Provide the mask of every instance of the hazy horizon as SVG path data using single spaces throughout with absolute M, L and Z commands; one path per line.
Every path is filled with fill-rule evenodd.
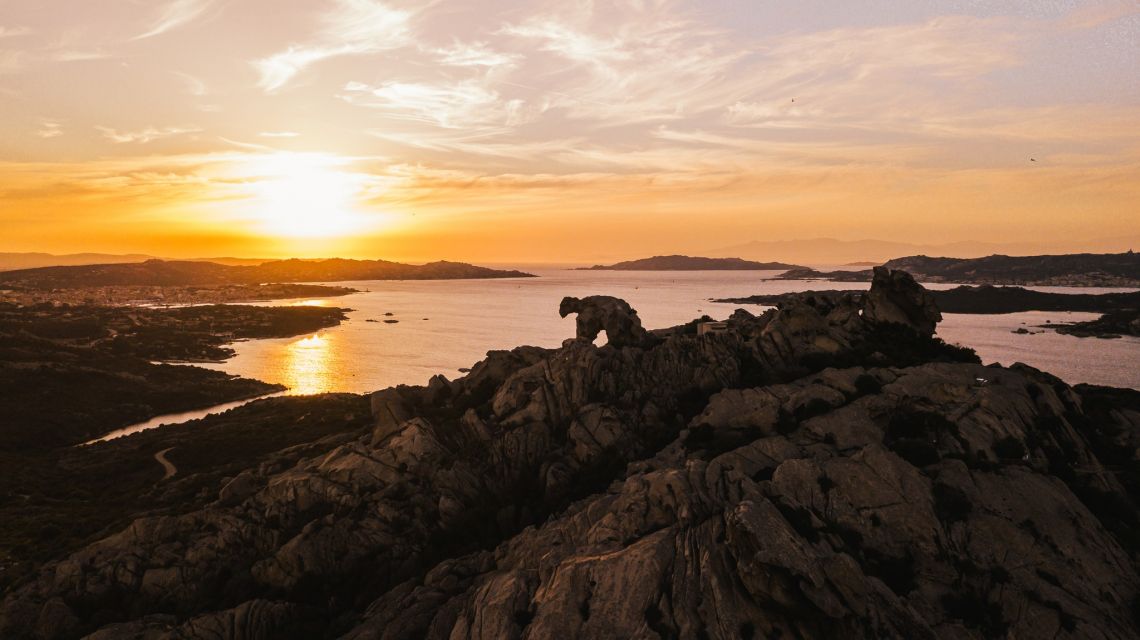
M 496 266 L 574 267 L 668 255 L 685 255 L 724 258 L 743 258 L 748 260 L 774 262 L 795 262 L 819 265 L 838 265 L 862 261 L 883 262 L 889 259 L 921 254 L 937 257 L 972 258 L 998 254 L 1015 256 L 1073 253 L 1124 253 L 1140 245 L 1139 237 L 1068 243 L 1064 246 L 1024 243 L 993 243 L 965 241 L 956 243 L 923 245 L 868 239 L 847 241 L 830 238 L 811 238 L 775 241 L 755 241 L 738 245 L 701 251 L 680 252 L 667 250 L 642 254 L 599 254 L 591 258 L 544 260 L 477 260 L 481 265 Z M 95 257 L 112 259 L 129 258 L 133 261 L 148 259 L 238 262 L 250 262 L 286 259 L 318 260 L 332 258 L 345 258 L 363 260 L 392 260 L 390 256 L 361 254 L 259 256 L 251 255 L 210 256 L 194 255 L 179 256 L 138 253 L 121 254 L 96 252 L 82 252 L 71 254 L 55 254 L 48 252 L 25 251 L 21 252 L 0 252 L 0 270 L 61 265 L 97 264 Z M 444 256 L 404 258 L 402 262 L 423 263 L 441 260 L 464 261 L 466 257 Z
M 157 3 L 0 0 L 0 131 L 7 143 L 0 150 L 0 251 L 143 253 L 167 256 L 337 256 L 508 262 L 594 262 L 669 253 L 706 254 L 745 243 L 822 237 L 929 245 L 971 242 L 1047 247 L 1049 251 L 1120 251 L 1136 236 L 1140 184 L 1140 6 L 1127 1 L 874 2 L 759 5 L 731 0 L 708 2 L 530 3 L 524 7 L 496 0 L 462 4 L 353 0 L 288 3 L 169 0 Z M 796 255 L 745 256 L 789 260 Z

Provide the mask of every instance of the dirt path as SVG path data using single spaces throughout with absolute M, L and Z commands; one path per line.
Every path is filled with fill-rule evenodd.
M 165 474 L 161 481 L 164 481 L 176 475 L 177 469 L 166 457 L 167 453 L 175 447 L 171 447 L 158 452 L 154 455 L 154 459 L 162 465 L 165 471 Z

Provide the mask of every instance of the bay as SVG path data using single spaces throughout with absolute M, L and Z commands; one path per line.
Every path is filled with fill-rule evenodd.
M 423 384 L 436 373 L 454 378 L 493 349 L 509 349 L 523 344 L 555 348 L 574 335 L 574 318 L 559 318 L 558 305 L 563 296 L 611 295 L 625 299 L 637 310 L 646 328 L 678 325 L 705 314 L 720 320 L 742 306 L 758 314 L 764 307 L 709 302 L 710 298 L 741 297 L 755 294 L 835 288 L 863 289 L 869 284 L 770 280 L 777 272 L 737 271 L 657 272 L 539 270 L 538 278 L 432 281 L 378 281 L 335 283 L 365 291 L 345 297 L 257 304 L 298 304 L 352 307 L 347 321 L 336 327 L 303 337 L 240 342 L 233 345 L 238 355 L 223 363 L 209 366 L 231 373 L 285 385 L 293 395 L 332 392 L 364 393 L 398 384 Z M 1115 340 L 1073 337 L 1049 331 L 1028 335 L 1013 334 L 1015 329 L 1045 324 L 1095 319 L 1092 313 L 1027 312 L 996 315 L 946 314 L 937 334 L 948 341 L 975 348 L 984 362 L 1009 365 L 1019 361 L 1045 370 L 1069 382 L 1140 388 L 1140 339 L 1127 337 Z M 1042 291 L 1103 293 L 1114 289 L 1036 287 Z M 950 288 L 952 284 L 927 284 L 932 289 Z

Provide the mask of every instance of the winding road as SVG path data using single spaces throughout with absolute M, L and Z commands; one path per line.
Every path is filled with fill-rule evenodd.
M 177 472 L 177 467 L 166 458 L 166 454 L 175 447 L 170 447 L 156 453 L 153 458 L 164 467 L 165 474 L 160 481 L 164 481 L 173 477 Z

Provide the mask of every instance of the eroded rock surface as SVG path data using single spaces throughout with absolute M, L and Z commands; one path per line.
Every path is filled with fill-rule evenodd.
M 462 379 L 385 390 L 373 395 L 374 431 L 288 468 L 262 465 L 222 485 L 215 505 L 185 514 L 147 518 L 43 569 L 38 579 L 7 596 L 0 611 L 0 636 L 7 638 L 290 638 L 826 638 L 1137 637 L 1133 608 L 1140 590 L 1135 500 L 1140 401 L 1125 391 L 1071 387 L 1029 367 L 982 367 L 969 353 L 931 339 L 938 311 L 911 278 L 885 271 L 864 300 L 799 298 L 763 315 L 733 314 L 726 333 L 697 336 L 694 324 L 646 334 L 626 305 L 606 306 L 621 325 L 604 348 L 591 345 L 595 321 L 563 348 L 491 352 Z M 570 303 L 581 315 L 600 307 Z
M 603 330 L 606 331 L 608 343 L 616 347 L 629 346 L 650 346 L 653 341 L 651 337 L 642 326 L 636 311 L 626 301 L 610 296 L 589 296 L 582 299 L 574 297 L 564 297 L 560 304 L 559 313 L 563 318 L 572 313 L 576 314 L 576 339 L 593 342 Z

